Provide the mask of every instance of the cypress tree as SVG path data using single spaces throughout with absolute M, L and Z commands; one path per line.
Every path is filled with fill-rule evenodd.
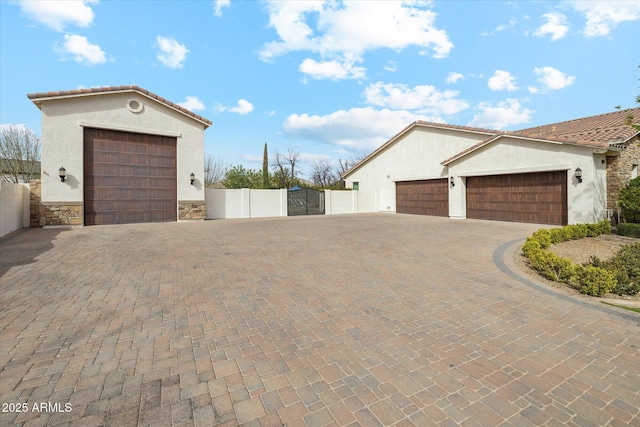
M 265 141 L 264 148 L 263 158 L 262 175 L 262 185 L 264 189 L 268 189 L 270 187 L 269 182 L 268 161 L 268 157 L 267 144 Z

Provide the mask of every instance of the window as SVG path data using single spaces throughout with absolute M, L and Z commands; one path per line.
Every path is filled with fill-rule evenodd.
M 359 182 L 353 182 L 353 190 L 359 190 Z
M 632 179 L 634 179 L 638 177 L 638 166 L 639 165 L 636 164 L 632 165 L 631 178 Z

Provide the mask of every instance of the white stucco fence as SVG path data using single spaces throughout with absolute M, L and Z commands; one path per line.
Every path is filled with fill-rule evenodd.
M 375 212 L 376 203 L 375 202 L 375 192 L 366 192 L 347 190 L 325 190 L 325 214 L 329 215 L 334 214 L 365 213 Z
M 23 227 L 29 227 L 30 203 L 30 192 L 28 184 L 17 184 L 0 182 L 0 237 L 4 236 Z
M 243 189 L 207 189 L 205 195 L 207 210 L 207 219 L 257 218 L 262 217 L 287 217 L 287 189 L 271 190 Z M 340 214 L 375 212 L 376 200 L 374 192 L 365 192 L 346 190 L 325 190 L 325 215 Z
M 272 217 L 287 216 L 287 189 L 275 190 L 237 189 L 207 189 L 205 193 L 205 197 L 207 208 L 207 219 L 255 218 L 260 217 Z

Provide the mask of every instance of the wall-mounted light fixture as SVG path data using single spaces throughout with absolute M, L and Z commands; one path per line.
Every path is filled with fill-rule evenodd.
M 575 176 L 578 181 L 578 183 L 582 183 L 582 171 L 580 167 L 577 167 L 575 171 Z
M 449 180 L 451 187 L 454 187 L 455 185 L 454 178 L 452 175 Z
M 192 173 L 190 175 L 190 181 L 191 185 L 193 185 L 195 180 L 195 175 L 196 174 Z
M 64 167 L 60 167 L 59 170 L 59 175 L 61 182 L 65 182 L 66 176 L 66 169 Z

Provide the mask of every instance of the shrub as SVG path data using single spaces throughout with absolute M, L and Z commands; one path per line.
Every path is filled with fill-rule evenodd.
M 636 243 L 622 247 L 613 258 L 603 262 L 603 266 L 614 273 L 617 283 L 614 292 L 619 295 L 637 295 L 640 291 L 640 243 Z
M 640 224 L 640 176 L 630 181 L 629 185 L 625 188 L 620 190 L 618 197 L 618 203 L 624 222 Z
M 607 234 L 611 233 L 611 225 L 610 221 L 606 220 L 603 220 L 595 224 L 588 224 L 588 226 L 591 231 L 589 237 L 595 237 L 602 234 Z
M 533 253 L 543 250 L 542 246 L 539 240 L 537 240 L 531 237 L 530 237 L 526 239 L 525 243 L 522 248 L 522 253 L 523 251 L 524 255 L 530 258 Z
M 628 223 L 619 223 L 617 227 L 617 234 L 631 237 L 640 238 L 640 224 Z
M 569 225 L 561 228 L 543 229 L 534 232 L 525 242 L 522 248 L 522 252 L 529 259 L 531 266 L 547 278 L 558 282 L 572 284 L 581 292 L 586 294 L 600 296 L 613 290 L 617 284 L 616 274 L 605 269 L 601 260 L 594 256 L 585 266 L 577 266 L 569 259 L 560 257 L 546 250 L 550 245 L 566 241 L 588 237 L 593 237 L 611 232 L 611 226 L 607 219 L 595 224 L 581 224 Z
M 603 268 L 587 265 L 589 266 L 576 266 L 574 270 L 574 275 L 571 280 L 574 286 L 582 293 L 594 296 L 601 296 L 612 291 L 616 286 L 616 279 L 614 273 Z
M 547 249 L 552 243 L 551 234 L 550 230 L 546 229 L 541 229 L 533 233 L 533 235 L 529 238 L 527 240 L 531 239 L 537 241 L 540 245 L 542 249 Z
M 575 267 L 571 260 L 566 258 L 560 257 L 546 250 L 541 250 L 531 254 L 529 258 L 532 267 L 549 279 L 563 283 L 569 283 L 574 273 Z

